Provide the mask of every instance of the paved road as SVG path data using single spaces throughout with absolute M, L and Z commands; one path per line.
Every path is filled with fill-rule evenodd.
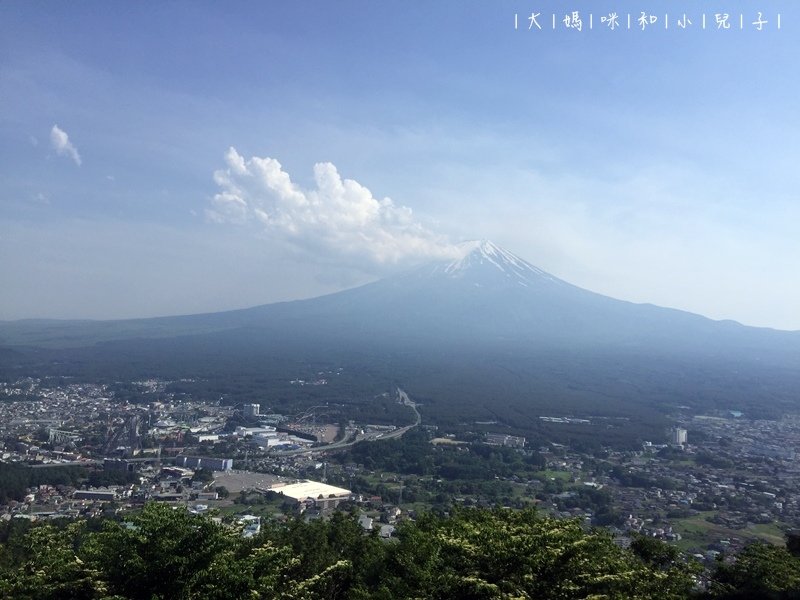
M 398 389 L 398 394 L 400 397 L 402 403 L 411 408 L 415 414 L 415 423 L 395 430 L 379 437 L 378 439 L 393 439 L 401 436 L 411 429 L 419 425 L 421 421 L 421 416 L 414 402 L 410 399 L 406 392 L 399 388 Z
M 346 447 L 351 446 L 361 441 L 370 441 L 392 439 L 400 437 L 408 431 L 421 423 L 421 416 L 415 404 L 403 389 L 398 388 L 397 391 L 401 402 L 412 409 L 415 414 L 415 422 L 412 424 L 375 437 L 365 436 L 357 433 L 337 442 L 322 446 L 318 446 L 313 448 L 276 453 L 274 455 L 283 456 L 293 456 L 323 451 L 334 450 Z
M 103 463 L 103 459 L 88 459 L 86 460 L 78 461 L 60 462 L 44 463 L 40 464 L 24 465 L 33 468 L 45 468 L 62 467 L 83 466 L 98 465 Z

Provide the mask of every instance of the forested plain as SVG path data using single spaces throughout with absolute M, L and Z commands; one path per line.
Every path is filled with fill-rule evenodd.
M 478 428 L 568 444 L 574 447 L 638 448 L 643 440 L 660 441 L 674 414 L 685 405 L 698 412 L 734 409 L 768 419 L 796 409 L 791 379 L 779 370 L 755 373 L 737 364 L 694 363 L 692 357 L 642 357 L 631 351 L 627 356 L 564 350 L 546 353 L 479 348 L 446 349 L 433 346 L 420 350 L 373 341 L 358 348 L 326 341 L 253 340 L 235 344 L 198 335 L 162 340 L 137 340 L 71 349 L 16 348 L 0 364 L 0 378 L 10 383 L 21 377 L 62 378 L 66 381 L 111 384 L 119 401 L 149 401 L 129 383 L 152 378 L 173 381 L 168 390 L 184 398 L 228 404 L 260 403 L 263 411 L 292 415 L 314 406 L 329 405 L 332 422 L 352 420 L 362 423 L 406 425 L 414 415 L 385 395 L 402 386 L 420 406 L 424 422 L 457 434 Z M 543 416 L 567 416 L 589 418 L 590 424 L 548 424 L 539 418 Z M 312 377 L 328 372 L 326 385 L 298 385 L 291 382 Z
M 362 531 L 354 516 L 336 513 L 329 521 L 265 522 L 261 535 L 245 540 L 235 529 L 171 508 L 149 504 L 139 514 L 94 521 L 32 525 L 20 518 L 1 525 L 0 596 L 7 598 L 163 598 L 800 598 L 800 563 L 794 543 L 785 548 L 751 545 L 734 557 L 722 557 L 708 580 L 671 548 L 648 538 L 635 540 L 630 551 L 619 548 L 605 531 L 586 530 L 580 521 L 550 519 L 529 510 L 451 509 L 436 501 L 438 511 L 399 526 L 397 537 L 387 541 Z M 106 343 L 71 349 L 22 348 L 0 349 L 0 378 L 10 383 L 24 377 L 107 384 L 114 401 L 135 403 L 160 400 L 133 383 L 148 379 L 169 380 L 164 399 L 261 405 L 262 411 L 290 415 L 321 405 L 330 421 L 403 425 L 413 423 L 413 411 L 397 402 L 392 390 L 401 386 L 417 404 L 424 423 L 461 439 L 491 431 L 526 436 L 530 448 L 547 441 L 590 452 L 602 448 L 640 448 L 643 440 L 661 440 L 675 413 L 685 405 L 698 412 L 734 409 L 768 418 L 796 408 L 794 371 L 766 366 L 756 369 L 725 359 L 641 355 L 637 350 L 593 353 L 565 348 L 543 352 L 509 346 L 463 348 L 404 345 L 396 340 L 369 340 L 356 345 L 322 337 L 267 339 L 259 332 L 244 332 L 235 340 L 222 334 Z M 493 484 L 495 474 L 540 469 L 535 452 L 526 456 L 492 448 L 467 460 L 454 451 L 435 452 L 414 432 L 405 440 L 379 446 L 358 445 L 345 453 L 343 461 L 427 476 Z M 53 473 L 13 469 L 1 473 L 11 497 Z M 573 416 L 589 422 L 547 423 L 541 416 Z M 91 473 L 67 471 L 57 476 L 81 480 Z M 297 384 L 320 377 L 327 383 L 318 385 Z M 593 499 L 598 509 L 605 508 L 601 494 Z

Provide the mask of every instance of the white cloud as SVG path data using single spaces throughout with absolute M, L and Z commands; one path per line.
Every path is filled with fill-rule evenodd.
M 363 268 L 408 263 L 422 260 L 449 257 L 457 253 L 457 249 L 442 236 L 430 230 L 416 220 L 410 208 L 395 204 L 390 198 L 376 199 L 368 189 L 352 179 L 342 179 L 332 163 L 317 163 L 314 167 L 315 189 L 306 190 L 294 183 L 278 161 L 272 158 L 253 157 L 246 161 L 232 146 L 226 154 L 227 168 L 214 172 L 214 180 L 221 190 L 212 199 L 212 207 L 206 210 L 206 217 L 214 222 L 243 224 L 249 222 L 256 222 L 273 237 L 279 237 L 304 251 L 321 258 L 335 257 Z
M 83 163 L 76 147 L 70 142 L 68 134 L 56 125 L 51 128 L 50 138 L 53 149 L 60 155 L 69 157 L 79 166 Z

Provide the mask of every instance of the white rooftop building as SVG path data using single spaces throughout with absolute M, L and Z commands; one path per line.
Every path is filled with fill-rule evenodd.
M 305 503 L 311 501 L 319 509 L 333 508 L 338 505 L 341 501 L 349 499 L 351 495 L 351 491 L 347 489 L 341 488 L 323 483 L 307 480 L 292 484 L 277 484 L 272 486 L 271 490 L 293 499 L 299 503 Z

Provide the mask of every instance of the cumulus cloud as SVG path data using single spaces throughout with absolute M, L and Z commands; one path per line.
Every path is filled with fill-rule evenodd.
M 248 161 L 231 146 L 226 155 L 226 168 L 215 172 L 214 179 L 219 189 L 206 213 L 207 218 L 215 222 L 243 224 L 250 222 L 260 224 L 272 237 L 280 237 L 301 249 L 319 257 L 335 257 L 363 267 L 408 263 L 420 260 L 453 257 L 458 251 L 454 245 L 416 220 L 410 208 L 396 204 L 389 198 L 377 199 L 366 187 L 351 179 L 343 179 L 332 163 L 317 163 L 314 167 L 315 188 L 306 190 L 296 184 L 278 161 L 272 158 L 251 157 Z
M 76 147 L 70 142 L 68 134 L 56 125 L 53 125 L 50 135 L 51 144 L 53 148 L 59 155 L 69 157 L 79 166 L 83 163 Z

